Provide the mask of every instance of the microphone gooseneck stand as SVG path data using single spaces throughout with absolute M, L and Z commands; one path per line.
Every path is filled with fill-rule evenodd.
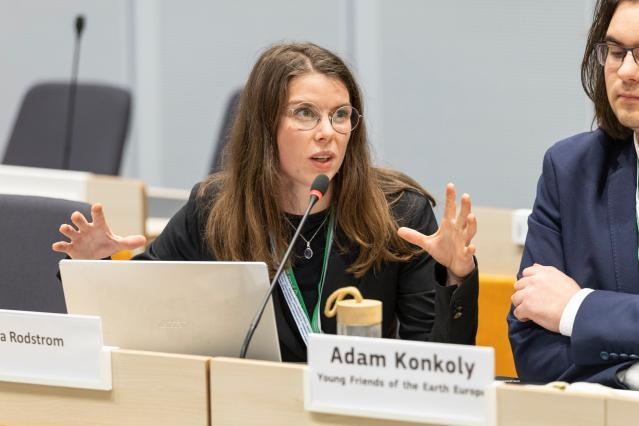
M 62 170 L 70 170 L 70 160 L 75 109 L 76 100 L 77 78 L 79 65 L 80 47 L 81 38 L 85 22 L 84 16 L 78 15 L 75 21 L 75 29 L 76 33 L 71 78 L 69 86 L 69 94 L 67 106 L 67 112 L 65 134 L 62 163 Z
M 281 274 L 293 249 L 294 245 L 298 238 L 302 228 L 306 221 L 311 210 L 315 203 L 321 199 L 328 188 L 329 180 L 327 176 L 322 174 L 317 176 L 314 180 L 311 186 L 309 203 L 299 223 L 276 272 L 265 296 L 256 315 L 250 325 L 242 345 L 239 357 L 246 358 L 246 354 L 251 340 L 268 302 L 278 282 L 279 277 Z

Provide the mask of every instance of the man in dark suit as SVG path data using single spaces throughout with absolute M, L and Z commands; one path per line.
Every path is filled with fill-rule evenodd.
M 559 142 L 547 151 L 532 213 L 528 220 L 529 228 L 511 311 L 508 317 L 510 339 L 520 380 L 532 382 L 546 382 L 555 380 L 596 382 L 615 387 L 639 389 L 639 286 L 638 233 L 639 192 L 637 187 L 639 111 L 639 1 L 598 0 L 582 64 L 582 85 L 595 106 L 595 118 L 599 128 L 592 132 L 580 134 Z

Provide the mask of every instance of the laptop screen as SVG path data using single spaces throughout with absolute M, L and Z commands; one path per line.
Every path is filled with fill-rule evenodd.
M 261 262 L 214 262 L 73 260 L 65 259 L 59 263 L 68 314 L 99 315 L 102 319 L 104 344 L 129 349 L 211 356 L 238 356 L 247 330 L 269 286 L 269 280 L 266 265 Z M 269 301 L 249 347 L 247 358 L 277 361 L 281 359 L 272 301 Z

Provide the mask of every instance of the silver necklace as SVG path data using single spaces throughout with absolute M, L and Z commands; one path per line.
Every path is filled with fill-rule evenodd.
M 308 260 L 311 259 L 314 253 L 310 245 L 313 240 L 324 226 L 327 220 L 330 215 L 328 212 L 326 216 L 310 239 L 308 240 L 300 233 L 299 235 L 303 240 L 306 244 L 306 247 L 303 253 L 304 258 Z M 291 226 L 294 231 L 296 228 L 290 221 L 287 216 L 286 218 L 287 223 Z

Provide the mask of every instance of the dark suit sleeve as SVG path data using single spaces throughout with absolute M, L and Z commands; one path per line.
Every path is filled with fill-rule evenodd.
M 576 365 L 599 365 L 602 370 L 620 362 L 632 360 L 636 362 L 639 358 L 639 334 L 638 330 L 639 318 L 639 295 L 610 291 L 598 290 L 589 294 L 582 303 L 575 319 L 571 340 L 572 344 L 572 355 Z
M 590 381 L 616 387 L 624 387 L 617 381 L 615 373 L 628 364 L 618 361 L 602 361 L 601 351 L 628 350 L 624 353 L 627 357 L 638 344 L 636 328 L 639 318 L 639 304 L 636 296 L 599 290 L 586 297 L 578 313 L 574 324 L 572 338 L 546 330 L 532 321 L 522 322 L 514 318 L 512 306 L 508 318 L 510 341 L 519 378 L 525 382 L 543 383 L 558 380 L 571 382 L 578 381 Z M 562 231 L 569 225 L 561 221 L 570 221 L 576 218 L 562 216 L 561 179 L 557 177 L 559 173 L 570 173 L 557 165 L 551 148 L 544 156 L 543 171 L 538 184 L 536 200 L 528 222 L 528 232 L 518 278 L 524 269 L 535 263 L 555 267 L 562 271 L 567 272 L 566 260 L 567 252 Z M 619 340 L 621 334 L 625 334 L 623 342 Z
M 213 260 L 207 249 L 206 243 L 204 239 L 205 232 L 206 208 L 197 196 L 199 184 L 196 184 L 192 189 L 187 203 L 172 217 L 163 231 L 149 246 L 145 252 L 135 257 L 136 260 L 179 260 L 190 261 Z
M 519 378 L 523 381 L 546 382 L 557 380 L 571 366 L 570 345 L 570 338 L 551 332 L 530 321 L 521 323 L 513 316 L 512 307 L 508 317 L 510 341 Z M 528 231 L 518 278 L 521 278 L 521 271 L 536 262 L 545 265 L 552 265 L 561 270 L 565 269 L 563 263 L 563 248 L 561 236 L 558 194 L 554 167 L 550 153 L 546 153 L 543 163 L 543 171 L 538 183 L 536 200 L 528 220 Z
M 423 253 L 411 261 L 401 266 L 399 273 L 397 301 L 397 313 L 400 324 L 399 335 L 402 339 L 425 340 L 453 343 L 474 344 L 477 327 L 477 303 L 478 289 L 477 268 L 459 285 L 445 287 L 446 269 L 435 261 L 428 253 Z M 437 223 L 430 203 L 425 198 L 412 195 L 405 197 L 401 206 L 395 209 L 395 214 L 399 219 L 400 225 L 410 227 L 428 235 L 437 231 Z

